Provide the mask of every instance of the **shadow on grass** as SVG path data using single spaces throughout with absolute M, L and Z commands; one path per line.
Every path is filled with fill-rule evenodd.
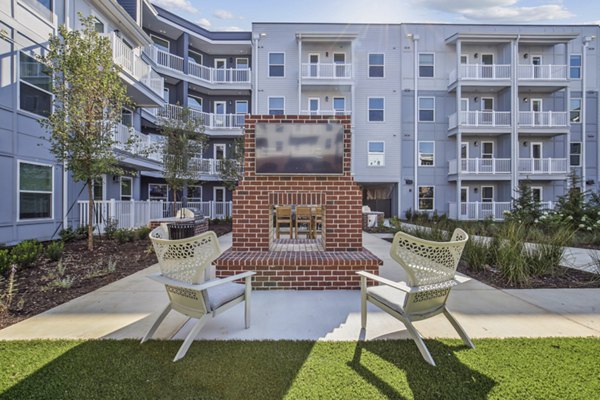
M 395 390 L 396 383 L 392 384 L 382 378 L 383 374 L 379 373 L 372 360 L 374 356 L 386 362 L 397 369 L 396 380 L 404 380 L 412 393 L 411 399 L 467 399 L 472 400 L 487 399 L 489 393 L 496 384 L 494 380 L 469 367 L 461 362 L 454 354 L 458 351 L 475 351 L 464 345 L 449 346 L 441 342 L 429 340 L 425 342 L 438 366 L 431 366 L 423 359 L 415 344 L 409 340 L 399 341 L 384 341 L 357 341 L 353 358 L 349 365 L 360 376 L 376 388 L 384 396 L 388 398 L 401 399 L 409 398 Z M 389 346 L 391 342 L 397 346 Z

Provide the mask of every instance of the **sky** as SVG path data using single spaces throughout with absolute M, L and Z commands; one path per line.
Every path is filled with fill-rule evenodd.
M 150 0 L 156 4 L 210 30 L 239 31 L 250 31 L 252 22 L 323 22 L 368 23 L 434 22 L 457 23 L 500 23 L 565 24 L 600 24 L 600 0 L 552 0 L 548 1 L 534 0 L 301 0 L 297 1 L 283 0 Z

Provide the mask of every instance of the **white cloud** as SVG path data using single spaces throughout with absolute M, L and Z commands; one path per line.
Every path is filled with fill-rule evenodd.
M 243 17 L 237 16 L 232 13 L 232 12 L 225 10 L 219 9 L 221 10 L 217 10 L 212 14 L 216 17 L 220 19 L 226 20 L 239 19 L 244 19 Z
M 417 4 L 433 9 L 445 12 L 458 14 L 467 19 L 503 22 L 523 22 L 546 21 L 565 19 L 574 16 L 571 12 L 563 6 L 559 4 L 554 4 L 526 7 L 522 7 L 518 6 L 518 0 L 456 0 L 452 1 L 444 0 L 421 0 Z
M 222 30 L 232 32 L 237 32 L 242 31 L 244 30 L 240 27 L 236 26 L 230 26 L 222 29 Z
M 196 21 L 197 24 L 206 29 L 210 29 L 212 25 L 211 21 L 206 18 L 201 18 Z
M 153 3 L 170 11 L 179 10 L 188 12 L 193 13 L 197 13 L 198 9 L 193 6 L 189 0 L 152 0 Z

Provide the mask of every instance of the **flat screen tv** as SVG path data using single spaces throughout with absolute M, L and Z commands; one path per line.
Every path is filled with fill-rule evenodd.
M 256 173 L 272 175 L 338 175 L 343 173 L 343 156 L 344 152 L 343 143 L 344 134 L 343 125 L 338 123 L 293 124 L 257 123 L 255 128 L 256 150 Z

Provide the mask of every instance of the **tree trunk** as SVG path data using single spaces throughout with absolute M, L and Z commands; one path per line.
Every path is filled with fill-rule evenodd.
M 88 222 L 88 250 L 93 252 L 93 213 L 94 209 L 93 198 L 93 187 L 92 180 L 88 178 L 86 182 L 88 187 Z

